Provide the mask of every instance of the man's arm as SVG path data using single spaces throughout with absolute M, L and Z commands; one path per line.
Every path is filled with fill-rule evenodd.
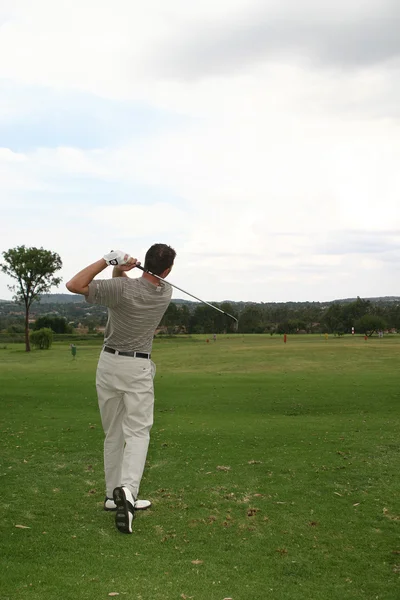
M 67 288 L 70 292 L 87 296 L 89 293 L 89 285 L 95 277 L 105 269 L 108 265 L 104 259 L 100 259 L 87 267 L 75 275 L 66 285 Z
M 120 277 L 129 277 L 125 274 L 127 273 L 119 268 L 121 267 L 114 267 L 113 269 L 112 276 L 113 278 Z

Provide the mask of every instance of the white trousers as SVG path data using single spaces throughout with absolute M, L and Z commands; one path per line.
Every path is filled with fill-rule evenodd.
M 149 359 L 127 357 L 102 351 L 99 361 L 96 376 L 96 384 L 100 413 L 105 436 L 104 447 L 104 462 L 107 497 L 112 498 L 115 487 L 122 486 L 127 486 L 135 498 L 137 498 L 146 460 L 150 437 L 150 431 L 153 423 L 154 401 L 154 390 L 153 381 L 155 374 L 155 364 Z

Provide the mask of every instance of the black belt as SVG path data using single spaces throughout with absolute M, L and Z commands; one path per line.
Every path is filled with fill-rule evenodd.
M 140 358 L 149 359 L 151 358 L 151 354 L 140 352 L 129 352 L 119 351 L 109 347 L 105 346 L 103 351 L 110 353 L 119 355 L 124 356 Z

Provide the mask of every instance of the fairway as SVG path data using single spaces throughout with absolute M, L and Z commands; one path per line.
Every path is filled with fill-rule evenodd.
M 0 600 L 99 600 L 112 594 L 123 600 L 324 600 L 361 599 L 398 600 L 400 596 L 400 466 L 399 440 L 400 436 L 399 385 L 400 335 L 365 341 L 362 337 L 289 336 L 286 346 L 280 336 L 250 335 L 219 336 L 215 343 L 203 336 L 156 339 L 152 355 L 157 366 L 155 420 L 140 497 L 152 500 L 153 507 L 136 515 L 131 536 L 123 536 L 114 527 L 114 515 L 103 511 L 104 490 L 102 455 L 103 434 L 97 407 L 94 380 L 100 344 L 77 342 L 77 360 L 73 360 L 67 343 L 55 343 L 50 350 L 25 353 L 21 344 L 0 348 L 1 485 Z

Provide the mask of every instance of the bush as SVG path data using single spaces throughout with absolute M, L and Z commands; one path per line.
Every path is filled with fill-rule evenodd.
M 30 340 L 33 346 L 38 349 L 48 349 L 51 347 L 53 340 L 53 331 L 49 328 L 42 328 L 42 329 L 34 331 L 30 334 Z

